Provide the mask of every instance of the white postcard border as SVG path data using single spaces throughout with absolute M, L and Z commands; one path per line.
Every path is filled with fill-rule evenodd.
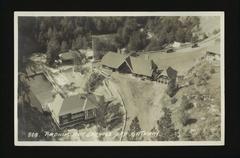
M 37 12 L 15 11 L 14 14 L 14 142 L 15 146 L 221 146 L 225 145 L 225 71 L 225 45 L 224 47 L 225 41 L 224 39 L 225 35 L 224 25 L 225 15 L 223 11 L 211 12 L 200 11 L 195 12 L 181 11 L 182 12 L 177 11 L 177 12 L 173 11 L 169 12 L 74 12 L 70 11 L 52 12 Z M 97 141 L 88 142 L 72 141 L 18 141 L 18 134 L 17 103 L 18 81 L 18 16 L 27 16 L 31 17 L 38 16 L 220 16 L 221 38 L 221 49 L 220 47 L 221 55 L 221 64 L 220 62 L 221 70 L 221 130 L 221 141 L 169 141 L 165 142 L 153 141 L 141 141 L 131 142 L 127 141 L 117 142 L 111 142 L 103 141 L 105 142 Z

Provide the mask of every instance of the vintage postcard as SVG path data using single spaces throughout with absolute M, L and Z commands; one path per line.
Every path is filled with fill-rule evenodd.
M 14 42 L 15 72 L 14 76 L 15 94 L 14 117 L 15 133 L 15 146 L 169 146 L 224 145 L 225 123 L 224 96 L 224 12 L 20 12 L 16 11 L 14 15 Z

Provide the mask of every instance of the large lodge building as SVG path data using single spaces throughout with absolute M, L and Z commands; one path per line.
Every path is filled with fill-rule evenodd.
M 105 56 L 103 56 L 101 63 L 103 68 L 112 70 L 113 71 L 117 71 L 123 73 L 130 73 L 143 79 L 148 79 L 155 80 L 161 83 L 167 84 L 171 79 L 176 79 L 177 77 L 177 71 L 171 67 L 164 68 L 160 68 L 155 64 L 153 60 L 145 59 L 144 57 L 140 56 L 135 57 L 130 55 L 121 54 L 112 52 L 108 52 Z

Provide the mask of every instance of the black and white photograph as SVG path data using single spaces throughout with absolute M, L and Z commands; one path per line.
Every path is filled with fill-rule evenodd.
M 147 146 L 224 145 L 225 126 L 224 53 L 224 12 L 100 12 L 25 12 L 16 11 L 14 15 L 14 132 L 14 142 L 16 146 Z

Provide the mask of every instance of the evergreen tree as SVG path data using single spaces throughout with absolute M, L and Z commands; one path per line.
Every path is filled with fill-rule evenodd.
M 175 127 L 173 123 L 172 122 L 171 115 L 171 111 L 167 108 L 163 108 L 164 114 L 164 116 L 159 120 L 157 122 L 159 134 L 155 139 L 159 141 L 175 141 L 179 140 L 179 134 L 177 129 L 175 129 Z
M 141 133 L 142 129 L 140 127 L 139 121 L 137 117 L 135 117 L 132 121 L 130 126 L 130 130 L 129 128 L 127 135 L 127 140 L 130 141 L 142 141 L 144 139 Z
M 136 31 L 131 35 L 131 36 L 129 40 L 128 46 L 129 50 L 136 51 L 137 51 L 141 50 L 145 48 L 147 44 L 146 34 L 144 32 Z
M 61 52 L 65 52 L 66 51 L 70 48 L 69 47 L 66 41 L 65 40 L 61 42 Z
M 54 60 L 58 59 L 58 55 L 60 50 L 60 45 L 59 41 L 55 38 L 53 36 L 53 39 L 52 37 L 48 43 L 47 50 L 47 63 L 51 66 L 53 65 L 54 61 Z

